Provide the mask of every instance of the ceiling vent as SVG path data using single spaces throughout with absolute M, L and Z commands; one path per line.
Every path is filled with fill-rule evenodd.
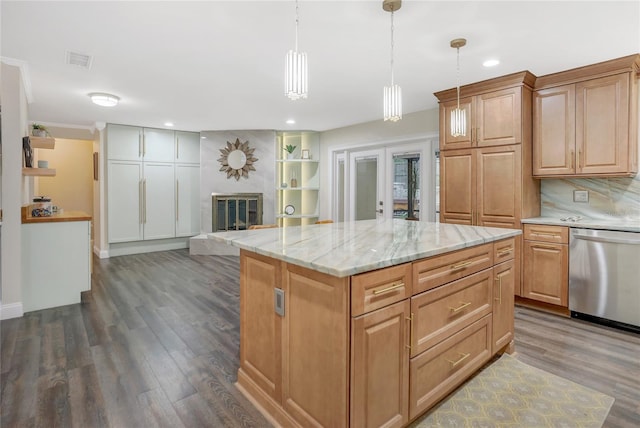
M 85 54 L 80 53 L 71 51 L 66 51 L 66 62 L 67 64 L 76 66 L 87 69 L 91 67 L 92 60 L 92 56 Z

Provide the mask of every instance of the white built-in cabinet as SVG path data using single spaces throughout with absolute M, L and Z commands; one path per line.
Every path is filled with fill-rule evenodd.
M 106 149 L 108 161 L 107 193 L 108 217 L 108 243 L 117 243 L 191 236 L 198 234 L 200 229 L 199 210 L 199 156 L 200 138 L 199 133 L 135 127 L 126 125 L 109 124 L 107 128 L 107 140 Z

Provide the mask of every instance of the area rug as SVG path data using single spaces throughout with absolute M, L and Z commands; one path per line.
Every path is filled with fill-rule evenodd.
M 413 423 L 410 428 L 443 427 L 516 427 L 539 428 L 543 427 L 592 428 L 601 428 L 614 400 L 614 398 L 523 363 L 508 354 L 504 354 L 499 359 L 487 366 L 480 372 L 427 414 Z

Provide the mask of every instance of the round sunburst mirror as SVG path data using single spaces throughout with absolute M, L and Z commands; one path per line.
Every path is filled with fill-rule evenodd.
M 249 171 L 255 171 L 254 163 L 259 160 L 253 156 L 255 148 L 249 148 L 249 141 L 242 142 L 237 138 L 234 143 L 227 141 L 226 145 L 222 150 L 220 148 L 221 156 L 218 160 L 221 164 L 221 168 L 218 170 L 226 173 L 228 179 L 233 177 L 238 180 L 242 177 L 248 178 Z

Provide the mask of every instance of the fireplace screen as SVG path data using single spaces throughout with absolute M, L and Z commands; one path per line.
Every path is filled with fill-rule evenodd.
M 262 193 L 256 193 L 218 194 L 212 193 L 212 228 L 213 232 L 235 230 L 246 230 L 249 226 L 254 225 L 262 224 Z

